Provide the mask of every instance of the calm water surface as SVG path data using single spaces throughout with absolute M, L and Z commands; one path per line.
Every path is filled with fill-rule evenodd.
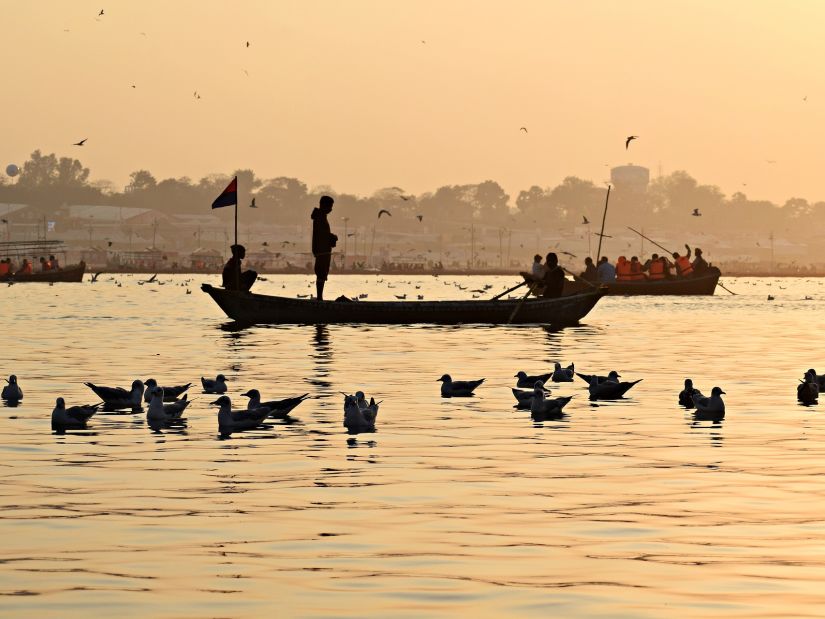
M 800 407 L 795 400 L 796 381 L 809 366 L 825 372 L 825 353 L 818 333 L 825 297 L 822 279 L 725 279 L 725 284 L 740 295 L 705 298 L 605 298 L 580 326 L 555 332 L 539 327 L 299 326 L 228 331 L 225 317 L 197 285 L 214 277 L 160 276 L 161 284 L 137 285 L 146 276 L 116 276 L 122 287 L 104 275 L 97 284 L 17 285 L 0 289 L 2 374 L 17 373 L 26 398 L 19 408 L 0 408 L 0 614 L 10 616 L 231 617 L 289 616 L 300 617 L 438 617 L 450 614 L 526 617 L 741 617 L 822 616 L 825 591 L 825 418 L 819 407 Z M 188 430 L 151 434 L 142 415 L 96 415 L 85 432 L 52 435 L 49 420 L 55 397 L 64 396 L 69 405 L 96 401 L 82 381 L 122 386 L 151 376 L 166 384 L 193 382 L 220 372 L 228 376 L 233 402 L 248 388 L 258 388 L 266 399 L 308 393 L 316 397 L 295 409 L 295 422 L 219 440 L 213 397 L 191 389 Z M 619 371 L 625 379 L 645 378 L 624 401 L 592 405 L 583 382 L 562 384 L 553 393 L 575 395 L 562 421 L 534 424 L 527 412 L 512 410 L 514 373 L 548 371 L 556 360 L 585 372 Z M 346 276 L 331 280 L 329 295 L 369 293 L 369 298 L 466 298 L 487 282 L 500 292 L 513 278 Z M 728 413 L 724 423 L 697 422 L 675 402 L 686 375 L 707 394 L 715 384 L 725 388 Z M 360 389 L 382 401 L 377 433 L 350 437 L 342 426 L 342 392 Z M 445 371 L 457 379 L 487 378 L 473 399 L 441 399 L 436 379 Z M 306 276 L 269 276 L 258 291 L 291 295 L 311 293 Z

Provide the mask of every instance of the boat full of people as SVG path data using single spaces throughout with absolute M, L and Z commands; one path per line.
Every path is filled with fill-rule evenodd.
M 64 265 L 56 256 L 65 254 L 62 241 L 54 240 L 40 240 L 36 241 L 12 241 L 0 243 L 0 282 L 16 283 L 33 282 L 81 282 L 87 266 L 82 260 L 79 264 Z

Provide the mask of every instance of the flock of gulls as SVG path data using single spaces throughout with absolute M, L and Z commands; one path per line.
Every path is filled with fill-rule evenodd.
M 164 428 L 186 427 L 187 421 L 183 414 L 192 402 L 186 393 L 192 385 L 160 386 L 154 378 L 135 380 L 129 389 L 84 383 L 101 401 L 97 403 L 67 407 L 63 397 L 58 397 L 51 418 L 52 431 L 63 434 L 68 430 L 86 430 L 88 421 L 99 411 L 142 413 L 146 403 L 146 423 L 153 432 L 161 432 Z M 511 389 L 516 400 L 515 409 L 528 410 L 535 421 L 564 417 L 564 408 L 574 396 L 552 397 L 546 383 L 573 383 L 577 377 L 586 383 L 591 401 L 620 399 L 643 379 L 622 382 L 616 370 L 605 375 L 576 373 L 574 363 L 564 368 L 557 361 L 552 372 L 536 375 L 520 371 L 515 375 L 517 385 Z M 221 396 L 209 404 L 217 408 L 218 433 L 222 439 L 238 432 L 273 427 L 269 420 L 291 421 L 290 413 L 304 401 L 311 398 L 308 393 L 278 400 L 262 401 L 260 390 L 250 389 L 240 395 L 249 399 L 245 409 L 233 409 L 226 377 L 219 373 L 214 380 L 201 377 L 203 393 Z M 344 393 L 344 408 L 343 425 L 350 434 L 374 432 L 380 403 L 371 397 L 368 401 L 363 391 L 356 391 L 354 395 Z M 718 385 L 712 388 L 710 396 L 705 396 L 688 377 L 678 397 L 678 405 L 694 410 L 698 418 L 705 420 L 722 420 L 725 414 L 724 392 Z M 816 404 L 821 390 L 825 388 L 825 375 L 818 375 L 814 369 L 808 369 L 797 388 L 797 399 L 804 405 Z M 471 397 L 485 379 L 459 381 L 444 373 L 438 380 L 441 384 L 440 393 L 443 398 Z M 18 406 L 25 396 L 15 375 L 10 375 L 0 395 L 7 406 Z

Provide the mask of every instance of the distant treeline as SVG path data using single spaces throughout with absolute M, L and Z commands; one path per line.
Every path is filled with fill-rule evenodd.
M 393 213 L 380 219 L 385 228 L 415 232 L 409 226 L 421 224 L 428 230 L 473 224 L 497 227 L 534 227 L 546 230 L 576 226 L 586 217 L 596 226 L 600 222 L 606 187 L 571 175 L 554 187 L 533 186 L 518 193 L 514 201 L 496 181 L 488 180 L 475 184 L 449 185 L 415 196 L 398 187 L 381 188 L 370 196 L 342 194 L 329 187 L 309 187 L 299 179 L 287 177 L 261 179 L 251 169 L 238 170 L 230 175 L 212 174 L 195 181 L 187 177 L 157 180 L 147 169 L 132 172 L 129 184 L 120 192 L 108 181 L 89 182 L 90 172 L 78 159 L 43 154 L 37 149 L 24 164 L 16 181 L 0 176 L 0 203 L 20 203 L 32 205 L 47 214 L 64 204 L 99 204 L 148 208 L 171 214 L 199 214 L 208 212 L 212 201 L 235 174 L 239 180 L 239 198 L 246 222 L 309 225 L 308 214 L 323 193 L 336 198 L 335 217 L 349 219 L 349 227 L 374 225 L 381 208 Z M 652 180 L 644 194 L 617 187 L 611 194 L 609 220 L 612 227 L 623 224 L 653 228 L 715 233 L 774 230 L 790 237 L 816 234 L 814 227 L 799 223 L 825 215 L 825 202 L 812 203 L 794 197 L 781 206 L 768 201 L 750 199 L 740 191 L 728 197 L 716 186 L 700 184 L 686 172 L 678 171 Z M 245 209 L 254 196 L 258 209 Z M 701 217 L 692 216 L 693 209 L 699 209 Z

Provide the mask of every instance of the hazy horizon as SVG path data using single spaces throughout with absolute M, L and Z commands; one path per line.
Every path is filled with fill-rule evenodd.
M 133 170 L 149 169 L 159 178 L 227 173 L 238 168 L 253 168 L 261 176 L 289 176 L 362 196 L 393 184 L 416 194 L 444 185 L 496 180 L 513 196 L 530 185 L 551 186 L 572 175 L 600 182 L 609 177 L 609 166 L 635 163 L 666 174 L 681 168 L 730 195 L 737 191 L 781 203 L 794 196 L 816 201 L 825 198 L 819 186 L 819 144 L 823 142 L 825 86 L 816 66 L 823 44 L 815 31 L 825 15 L 825 5 L 807 1 L 784 5 L 748 2 L 668 4 L 644 1 L 577 5 L 562 3 L 421 2 L 407 3 L 192 2 L 124 4 L 49 2 L 0 6 L 0 40 L 4 40 L 7 87 L 1 96 L 6 121 L 2 164 L 23 162 L 34 149 L 79 158 L 95 177 L 123 188 Z M 640 136 L 625 150 L 626 135 Z M 86 137 L 84 147 L 70 146 Z

